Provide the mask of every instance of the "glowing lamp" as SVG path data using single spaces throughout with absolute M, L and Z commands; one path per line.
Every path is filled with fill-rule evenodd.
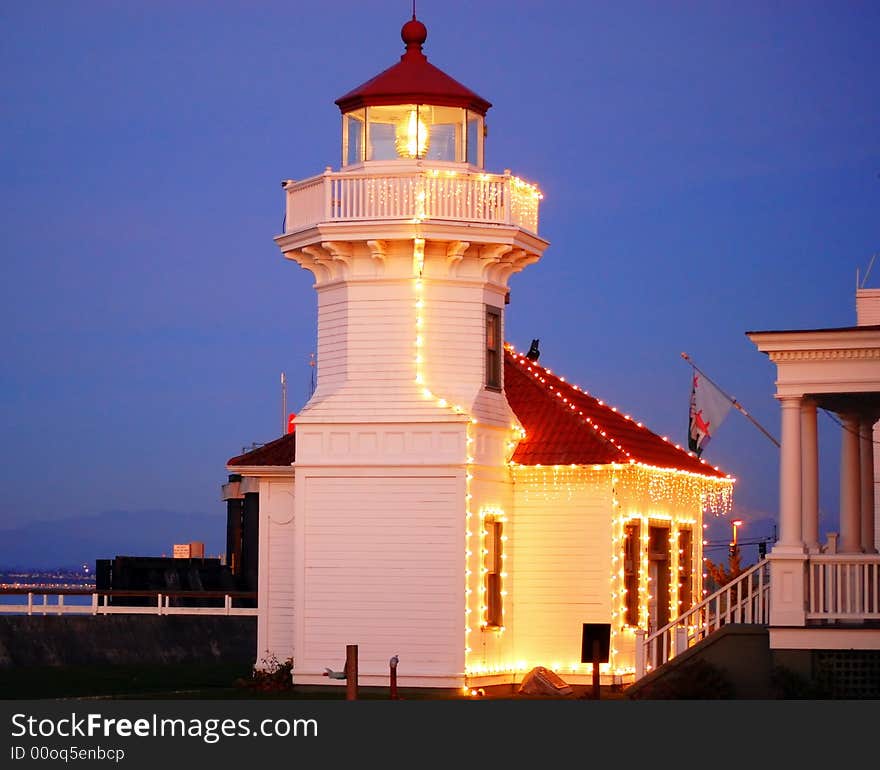
M 395 147 L 400 158 L 413 158 L 424 157 L 429 145 L 429 136 L 427 128 L 424 122 L 418 115 L 417 110 L 411 109 L 407 116 L 397 123 L 395 133 Z

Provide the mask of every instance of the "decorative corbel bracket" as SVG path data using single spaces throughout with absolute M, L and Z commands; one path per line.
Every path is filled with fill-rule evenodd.
M 458 266 L 470 245 L 470 242 L 458 241 L 452 241 L 447 245 L 446 254 L 446 261 L 448 276 L 455 277 L 458 271 Z
M 318 285 L 344 278 L 348 266 L 351 262 L 351 244 L 347 242 L 324 241 L 319 245 L 312 245 L 304 246 L 300 250 L 284 253 L 299 263 L 302 267 L 311 271 L 314 275 Z
M 479 247 L 479 256 L 483 277 L 487 280 L 491 280 L 493 269 L 506 254 L 512 250 L 511 246 L 503 244 L 489 244 Z
M 499 284 L 506 286 L 511 275 L 521 271 L 529 265 L 539 260 L 539 256 L 535 254 L 530 254 L 524 249 L 513 249 L 503 256 L 497 264 L 490 269 L 490 279 Z
M 384 240 L 368 240 L 367 243 L 375 270 L 376 277 L 381 277 L 384 273 L 387 255 L 388 241 Z

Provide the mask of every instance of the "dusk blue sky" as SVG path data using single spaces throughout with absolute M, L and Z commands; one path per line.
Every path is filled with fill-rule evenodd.
M 296 412 L 308 397 L 316 330 L 312 275 L 282 257 L 273 240 L 283 225 L 282 179 L 308 177 L 340 162 L 338 97 L 397 61 L 404 48 L 398 33 L 412 10 L 409 2 L 76 1 L 0 5 L 0 241 L 3 259 L 0 465 L 5 496 L 0 529 L 109 511 L 142 512 L 145 529 L 156 511 L 216 514 L 217 531 L 179 534 L 222 547 L 226 512 L 219 495 L 228 457 L 281 434 L 280 372 L 288 374 L 288 409 Z M 428 27 L 428 59 L 489 101 L 486 167 L 534 180 L 544 192 L 539 230 L 550 244 L 542 260 L 513 278 L 505 337 L 521 350 L 540 337 L 543 364 L 680 443 L 686 443 L 690 374 L 682 350 L 778 438 L 780 409 L 773 397 L 775 367 L 746 337 L 746 331 L 854 325 L 856 276 L 880 249 L 880 47 L 880 4 L 873 2 L 543 2 L 418 0 L 418 16 Z M 778 506 L 778 450 L 752 423 L 732 410 L 703 456 L 736 477 L 735 512 L 747 521 L 741 538 L 768 535 Z M 840 427 L 820 412 L 821 510 L 837 526 Z M 729 536 L 729 524 L 714 522 L 711 533 Z M 880 287 L 880 263 L 867 284 Z

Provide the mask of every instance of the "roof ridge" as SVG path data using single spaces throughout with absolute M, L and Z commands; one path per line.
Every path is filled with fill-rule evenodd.
M 664 443 L 670 451 L 674 451 L 690 464 L 697 463 L 705 467 L 705 475 L 716 478 L 731 477 L 718 467 L 714 466 L 690 451 L 653 431 L 641 422 L 633 419 L 629 414 L 623 413 L 596 396 L 567 381 L 548 368 L 531 360 L 508 344 L 505 348 L 505 354 L 510 356 L 511 361 L 522 369 L 534 366 L 544 374 L 543 378 L 536 372 L 535 379 L 543 379 L 551 392 L 555 392 L 563 404 L 568 404 L 570 408 L 565 410 L 580 418 L 579 422 L 593 427 L 595 436 L 609 441 L 611 445 L 625 456 L 625 463 L 651 465 L 641 460 L 636 459 L 633 452 L 625 448 L 618 434 L 609 439 L 609 433 L 617 433 L 607 425 L 601 425 L 586 415 L 561 393 L 560 384 L 569 391 L 577 394 L 577 398 L 583 398 L 592 401 L 598 410 L 612 414 L 621 420 L 626 420 L 645 434 L 651 440 Z M 553 380 L 553 385 L 547 384 L 546 379 Z M 700 474 L 696 469 L 688 472 Z
M 624 461 L 632 461 L 628 452 L 618 443 L 608 436 L 608 432 L 588 418 L 564 397 L 553 401 L 561 412 L 572 418 L 581 426 L 585 423 L 593 428 L 596 438 L 610 446 L 617 452 L 627 457 Z M 552 377 L 555 376 L 543 367 L 527 359 L 524 354 L 515 353 L 512 349 L 505 349 L 505 353 L 510 356 L 513 363 L 519 366 L 524 374 L 529 374 L 532 364 L 542 369 Z M 536 372 L 534 377 L 528 379 L 542 379 Z M 562 380 L 570 389 L 574 387 Z M 530 361 L 526 365 L 524 361 Z M 579 390 L 581 394 L 585 393 Z

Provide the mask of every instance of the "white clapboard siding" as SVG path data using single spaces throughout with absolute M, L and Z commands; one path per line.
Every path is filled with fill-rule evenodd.
M 472 554 L 469 563 L 470 614 L 471 632 L 467 638 L 471 651 L 468 657 L 469 669 L 496 670 L 509 669 L 516 659 L 512 630 L 516 624 L 511 577 L 514 568 L 510 547 L 514 513 L 513 485 L 506 467 L 500 466 L 494 467 L 476 466 L 472 468 L 473 478 L 470 485 L 472 518 L 466 529 L 472 533 L 468 549 Z M 503 533 L 508 539 L 501 545 L 508 577 L 502 580 L 502 590 L 508 593 L 502 599 L 504 631 L 481 628 L 482 620 L 480 609 L 481 588 L 485 587 L 486 578 L 482 571 L 488 557 L 481 552 L 480 527 L 480 512 L 488 509 L 500 513 L 508 520 L 503 523 Z
M 509 406 L 503 392 L 482 388 L 478 390 L 471 409 L 472 413 L 480 422 L 507 427 L 515 423 L 515 416 Z
M 599 481 L 593 483 L 581 482 L 559 482 L 547 499 L 542 499 L 545 485 L 517 482 L 514 493 L 515 507 L 508 547 L 511 554 L 512 597 L 515 616 L 514 634 L 517 657 L 532 666 L 579 662 L 583 622 L 610 622 L 610 590 L 612 502 L 608 485 Z
M 473 416 L 482 422 L 507 425 L 511 424 L 512 414 L 502 393 L 485 388 L 486 330 L 486 310 L 485 291 L 480 287 L 451 287 L 445 284 L 434 286 L 427 284 L 423 321 L 426 343 L 424 356 L 426 379 L 432 390 L 452 402 L 465 405 Z
M 460 405 L 479 420 L 497 424 L 510 424 L 511 414 L 502 393 L 485 390 L 485 304 L 503 307 L 503 297 L 474 281 L 424 279 L 418 292 L 409 266 L 401 272 L 399 253 L 386 276 L 321 286 L 318 295 L 317 388 L 308 404 L 300 411 L 300 418 L 331 421 L 369 415 L 377 419 L 429 419 L 436 415 L 435 400 L 424 398 L 424 388 L 449 403 Z M 411 243 L 395 243 L 392 251 L 399 252 L 411 260 Z
M 274 659 L 281 663 L 290 658 L 294 658 L 295 609 L 294 508 L 294 485 L 292 479 L 264 479 L 260 482 L 260 512 L 259 531 L 260 565 L 258 583 L 257 665 L 263 659 L 269 660 Z
M 426 341 L 425 352 L 425 369 L 428 380 L 434 389 L 457 401 L 464 401 L 483 380 L 485 339 L 484 307 L 482 301 L 482 290 L 478 287 L 454 287 L 444 284 L 433 285 L 429 282 L 426 287 L 423 320 Z
M 425 398 L 424 386 L 416 383 L 416 308 L 412 280 L 353 283 L 322 291 L 319 302 L 318 355 L 318 386 L 311 400 L 300 412 L 299 419 L 326 422 L 343 421 L 453 419 L 452 414 L 439 408 L 435 399 Z
M 312 672 L 341 667 L 347 644 L 358 644 L 358 670 L 366 674 L 387 674 L 389 658 L 397 653 L 406 669 L 424 675 L 454 675 L 461 670 L 464 640 L 464 550 L 461 517 L 462 496 L 460 479 L 452 475 L 432 477 L 309 477 L 305 482 L 303 639 L 305 644 L 296 668 Z
M 294 598 L 294 584 L 295 574 L 292 556 L 293 552 L 293 521 L 282 523 L 269 519 L 269 571 L 268 601 L 272 609 L 272 621 L 269 625 L 267 646 L 281 662 L 290 657 L 294 657 L 293 641 L 295 617 Z
M 857 289 L 856 294 L 856 309 L 857 325 L 861 326 L 868 325 L 876 325 L 880 324 L 880 289 Z
M 335 286 L 322 290 L 318 295 L 318 341 L 315 359 L 318 364 L 317 371 L 317 390 L 331 389 L 344 382 L 348 373 L 347 367 L 345 338 L 347 333 L 348 319 L 348 306 L 346 300 L 346 291 L 344 286 Z

